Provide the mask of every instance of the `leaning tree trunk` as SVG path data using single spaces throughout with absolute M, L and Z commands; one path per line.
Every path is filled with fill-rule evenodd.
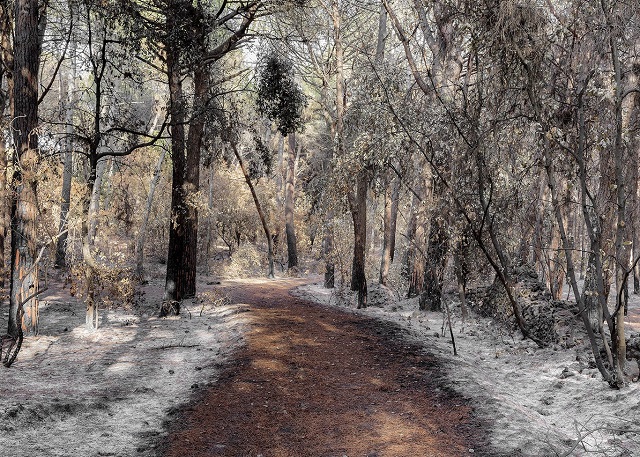
M 273 238 L 267 222 L 267 220 L 259 200 L 258 196 L 243 159 L 234 142 L 231 145 L 235 156 L 239 163 L 243 175 L 252 195 L 266 238 L 268 250 L 268 261 L 269 265 L 268 278 L 275 278 L 274 269 L 274 259 Z
M 162 149 L 161 153 L 158 159 L 149 187 L 149 191 L 142 223 L 141 224 L 135 246 L 136 264 L 136 277 L 142 281 L 144 277 L 144 249 L 149 221 L 156 189 L 161 177 L 162 167 L 166 153 L 166 149 Z
M 294 220 L 295 204 L 295 180 L 297 156 L 297 145 L 295 132 L 288 134 L 287 174 L 285 192 L 285 227 L 288 257 L 288 270 L 290 274 L 296 274 L 298 266 L 297 241 L 296 237 Z
M 38 12 L 39 2 L 35 0 L 16 0 L 14 8 L 15 26 L 14 30 L 13 113 L 13 125 L 15 152 L 14 160 L 15 166 L 12 179 L 11 226 L 11 265 L 10 306 L 8 333 L 17 339 L 20 325 L 28 333 L 36 334 L 38 330 L 38 271 L 36 263 L 37 235 L 36 231 L 37 203 L 37 169 L 39 158 L 37 129 L 38 125 L 38 73 L 40 52 L 38 22 Z

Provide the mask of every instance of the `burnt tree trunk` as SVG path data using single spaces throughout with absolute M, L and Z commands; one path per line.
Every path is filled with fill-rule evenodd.
M 13 15 L 11 11 L 8 3 L 3 3 L 0 7 L 0 45 L 1 49 L 0 54 L 2 61 L 0 64 L 0 74 L 2 78 L 6 78 L 7 92 L 2 94 L 0 109 L 0 114 L 2 118 L 1 124 L 5 131 L 8 130 L 5 116 L 7 108 L 9 108 L 9 120 L 13 118 L 13 79 L 12 75 L 13 67 L 12 40 L 13 29 L 12 28 L 12 19 Z M 5 288 L 5 282 L 7 278 L 7 274 L 5 254 L 5 247 L 7 235 L 7 224 L 10 213 L 9 184 L 7 181 L 7 171 L 8 161 L 7 152 L 4 146 L 6 138 L 4 136 L 0 139 L 3 143 L 0 160 L 0 171 L 2 175 L 0 178 L 0 194 L 2 197 L 0 201 L 0 286 Z
M 11 264 L 10 309 L 8 328 L 8 333 L 17 339 L 19 331 L 17 327 L 22 326 L 25 333 L 37 334 L 38 330 L 38 300 L 36 294 L 39 286 L 36 259 L 37 240 L 36 225 L 37 210 L 36 206 L 37 184 L 36 174 L 39 158 L 37 129 L 38 125 L 38 75 L 40 51 L 38 23 L 38 0 L 16 0 L 14 10 L 15 23 L 13 89 L 13 126 L 15 150 L 14 163 L 16 164 L 12 178 L 11 219 Z
M 90 228 L 96 215 L 95 208 L 92 204 L 96 190 L 96 184 L 98 165 L 96 149 L 94 147 L 89 156 L 89 176 L 86 183 L 86 196 L 83 203 L 83 216 L 81 229 L 83 262 L 84 260 L 85 289 L 84 293 L 85 297 L 86 314 L 85 321 L 88 329 L 96 330 L 99 324 L 97 304 L 95 298 L 95 293 L 97 277 L 97 265 L 93 251 L 93 244 Z
M 367 307 L 367 286 L 365 270 L 366 263 L 367 229 L 367 220 L 366 216 L 367 207 L 366 203 L 368 186 L 368 174 L 366 170 L 361 170 L 357 175 L 356 191 L 355 195 L 350 195 L 351 210 L 353 222 L 354 236 L 354 242 L 353 259 L 351 283 L 351 290 L 358 292 L 358 309 Z
M 179 52 L 171 43 L 167 43 L 166 57 L 167 72 L 169 87 L 169 106 L 171 117 L 170 124 L 172 162 L 173 166 L 172 176 L 169 241 L 167 259 L 165 286 L 161 316 L 180 313 L 181 292 L 185 289 L 183 285 L 186 280 L 182 257 L 186 249 L 186 238 L 185 229 L 188 212 L 185 191 L 184 193 L 186 164 L 185 151 L 185 103 L 182 85 L 182 78 L 179 65 Z M 167 30 L 173 30 L 176 25 L 172 16 L 167 16 Z
M 192 200 L 191 196 L 195 195 L 199 190 L 201 149 L 204 129 L 205 112 L 209 87 L 209 81 L 208 66 L 197 67 L 194 73 L 194 114 L 189 125 L 189 131 L 186 148 L 186 172 L 185 191 L 188 201 Z M 186 215 L 184 232 L 185 236 L 185 249 L 182 259 L 182 266 L 184 281 L 177 283 L 180 287 L 178 294 L 181 298 L 190 298 L 196 295 L 196 276 L 198 236 L 198 213 L 196 205 L 188 204 L 185 209 Z
M 446 221 L 436 214 L 431 220 L 427 250 L 425 262 L 424 281 L 422 293 L 420 294 L 419 306 L 421 310 L 442 311 L 442 292 L 443 278 L 447 260 L 449 240 Z
M 297 156 L 297 145 L 295 132 L 291 132 L 288 136 L 287 171 L 285 194 L 285 227 L 288 257 L 288 267 L 289 273 L 296 274 L 298 266 L 297 241 L 296 237 L 294 220 L 295 206 L 295 180 Z

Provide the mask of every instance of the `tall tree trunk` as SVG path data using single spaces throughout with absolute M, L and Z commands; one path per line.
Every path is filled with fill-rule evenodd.
M 96 259 L 94 255 L 94 246 L 90 228 L 96 215 L 95 208 L 92 203 L 96 192 L 96 183 L 99 166 L 96 151 L 92 150 L 89 156 L 89 174 L 86 184 L 86 194 L 83 204 L 83 216 L 81 229 L 82 245 L 82 252 L 84 264 L 85 286 L 85 296 L 86 316 L 85 320 L 87 328 L 91 330 L 97 330 L 99 325 L 98 307 L 95 297 L 95 292 L 97 284 L 97 272 L 98 268 Z
M 598 298 L 598 294 L 596 282 L 596 276 L 595 257 L 593 253 L 589 253 L 588 257 L 582 293 L 584 297 L 585 309 L 591 327 L 594 331 L 598 331 L 602 318 L 602 311 L 600 305 L 600 299 Z
M 73 168 L 73 137 L 74 133 L 73 120 L 76 96 L 75 80 L 76 76 L 75 40 L 71 39 L 70 50 L 72 58 L 70 71 L 66 78 L 64 78 L 64 84 L 66 93 L 65 114 L 65 151 L 63 155 L 63 173 L 60 211 L 59 234 L 56 246 L 56 257 L 55 264 L 57 268 L 66 268 L 66 252 L 68 235 L 67 230 L 68 215 L 70 206 Z
M 162 167 L 166 153 L 166 150 L 163 148 L 158 159 L 152 178 L 149 185 L 149 190 L 143 218 L 139 231 L 135 246 L 136 266 L 136 277 L 142 281 L 144 277 L 144 249 L 149 221 L 156 189 L 161 177 Z
M 325 262 L 324 281 L 323 283 L 324 287 L 330 289 L 335 287 L 335 265 L 332 257 L 333 255 L 333 213 L 330 209 L 327 216 L 328 224 L 325 224 L 322 245 L 323 255 Z
M 183 297 L 179 294 L 184 290 L 183 282 L 185 282 L 182 258 L 186 249 L 186 237 L 185 230 L 187 214 L 185 188 L 185 171 L 186 167 L 185 148 L 185 102 L 182 85 L 182 77 L 179 65 L 179 52 L 168 42 L 166 62 L 169 87 L 169 106 L 171 118 L 170 123 L 172 161 L 173 165 L 172 176 L 169 239 L 164 296 L 160 315 L 179 314 L 180 310 L 180 301 Z M 174 30 L 176 26 L 173 16 L 167 16 L 167 27 L 169 31 Z
M 322 245 L 322 255 L 325 263 L 324 280 L 323 284 L 325 288 L 330 289 L 335 288 L 335 263 L 333 250 L 334 238 L 334 220 L 335 216 L 331 201 L 326 207 L 326 211 L 324 215 L 324 221 Z M 333 161 L 333 149 L 329 148 L 323 162 L 323 166 L 326 176 L 330 176 L 333 169 L 332 159 Z M 331 131 L 335 129 L 335 124 L 331 123 L 329 126 Z M 327 199 L 325 194 L 325 199 Z
M 286 172 L 284 165 L 284 155 L 285 141 L 284 137 L 280 134 L 277 135 L 278 141 L 277 150 L 278 154 L 277 159 L 276 186 L 276 204 L 279 210 L 282 206 L 282 196 L 286 191 L 285 189 L 283 192 L 283 183 L 285 180 L 284 176 Z M 267 132 L 271 132 L 270 128 L 266 128 Z
M 416 236 L 417 224 L 417 215 L 419 200 L 416 195 L 412 195 L 410 211 L 404 236 L 407 244 L 407 248 L 404 252 L 402 260 L 402 276 L 409 281 L 412 272 L 416 249 L 414 241 Z
M 409 298 L 422 294 L 424 286 L 424 278 L 426 263 L 425 253 L 427 245 L 427 235 L 430 231 L 429 220 L 425 202 L 433 202 L 433 180 L 429 168 L 422 168 L 427 175 L 420 178 L 418 191 L 422 198 L 421 199 L 414 195 L 414 208 L 408 229 L 413 229 L 413 237 L 408 238 L 411 245 L 411 266 L 409 280 L 409 286 L 407 296 Z
M 214 240 L 213 233 L 214 222 L 213 220 L 214 198 L 214 178 L 215 174 L 214 170 L 213 163 L 209 163 L 209 174 L 207 186 L 208 187 L 207 204 L 207 219 L 206 223 L 207 227 L 206 231 L 206 235 L 207 275 L 211 274 L 209 259 L 211 258 L 211 253 L 212 245 Z M 231 255 L 231 244 L 229 244 L 229 250 Z
M 444 273 L 446 265 L 448 253 L 449 241 L 447 230 L 447 224 L 440 214 L 434 214 L 431 220 L 428 240 L 428 244 L 425 262 L 424 283 L 422 292 L 420 295 L 419 306 L 421 310 L 442 311 L 442 289 Z
M 13 23 L 12 19 L 13 15 L 10 9 L 11 4 L 7 2 L 0 5 L 0 57 L 2 61 L 0 65 L 0 83 L 6 77 L 7 92 L 1 91 L 0 107 L 2 119 L 1 125 L 4 131 L 8 131 L 7 122 L 13 119 L 13 96 L 14 92 L 13 77 L 13 55 L 12 51 Z M 7 224 L 9 220 L 11 203 L 9 198 L 10 194 L 9 182 L 7 182 L 8 160 L 6 145 L 7 138 L 3 134 L 0 139 L 3 144 L 0 159 L 0 193 L 1 197 L 0 202 L 0 286 L 4 288 L 8 270 L 5 257 L 5 248 L 7 233 Z M 7 120 L 6 116 L 7 107 L 10 112 Z
M 635 260 L 635 258 L 640 257 L 640 224 L 639 220 L 640 216 L 640 199 L 638 195 L 639 190 L 638 181 L 640 178 L 637 167 L 631 167 L 632 178 L 631 179 L 631 222 L 630 226 L 632 231 L 632 248 L 631 261 Z M 632 278 L 633 282 L 633 294 L 640 294 L 640 261 L 633 266 Z M 637 163 L 640 158 L 637 141 L 632 141 L 632 153 L 634 156 L 631 163 Z
M 38 12 L 39 2 L 35 0 L 16 0 L 14 8 L 15 27 L 14 32 L 13 113 L 13 125 L 15 152 L 14 163 L 16 164 L 12 178 L 11 229 L 12 234 L 11 253 L 10 310 L 8 328 L 8 333 L 17 338 L 19 333 L 18 326 L 22 326 L 26 333 L 36 334 L 38 330 L 38 301 L 36 293 L 39 287 L 36 261 L 37 173 L 39 158 L 37 129 L 38 125 L 38 76 L 40 52 L 38 21 Z
M 208 104 L 209 80 L 209 67 L 201 66 L 194 71 L 194 104 L 192 120 L 189 125 L 189 131 L 186 148 L 186 196 L 189 201 L 193 199 L 199 190 L 201 153 L 205 119 L 205 112 Z M 182 286 L 178 294 L 183 298 L 190 298 L 196 295 L 196 274 L 198 243 L 198 213 L 197 206 L 188 203 L 186 210 L 187 214 L 185 221 L 185 251 L 182 258 L 182 268 L 185 281 L 178 283 Z
M 0 289 L 5 287 L 6 274 L 5 255 L 4 253 L 7 234 L 7 221 L 10 208 L 9 203 L 9 196 L 7 178 L 7 153 L 5 140 L 1 134 L 0 137 Z M 2 108 L 2 113 L 5 111 Z
M 333 157 L 344 157 L 344 121 L 345 111 L 344 68 L 344 51 L 342 39 L 341 20 L 339 5 L 338 0 L 333 0 L 331 4 L 331 13 L 333 29 L 334 46 L 335 66 L 336 75 L 335 80 L 335 116 L 331 125 L 331 131 L 335 136 L 335 144 L 332 151 L 327 159 L 329 166 L 327 171 L 331 172 Z M 326 288 L 333 288 L 335 281 L 335 265 L 332 257 L 333 249 L 333 225 L 334 213 L 331 208 L 327 213 L 328 222 L 326 228 L 324 243 L 325 257 L 325 278 L 324 283 Z M 323 92 L 329 88 L 323 86 Z
M 616 259 L 615 271 L 617 291 L 616 298 L 616 311 L 613 317 L 615 328 L 611 328 L 612 340 L 617 351 L 618 375 L 622 375 L 619 370 L 626 371 L 627 366 L 626 355 L 626 344 L 624 324 L 624 317 L 626 313 L 628 296 L 627 285 L 627 272 L 629 268 L 630 248 L 626 241 L 630 239 L 630 234 L 627 215 L 627 183 L 628 179 L 627 166 L 624 155 L 623 136 L 623 97 L 624 85 L 621 64 L 619 60 L 618 38 L 614 30 L 615 26 L 609 13 L 606 0 L 602 0 L 603 9 L 609 28 L 609 40 L 615 84 L 615 120 L 616 132 L 613 147 L 615 177 L 616 203 L 615 255 Z
M 558 225 L 553 223 L 551 237 L 551 242 L 549 248 L 548 283 L 550 293 L 555 300 L 560 300 L 562 297 L 562 290 L 566 277 L 565 273 L 566 269 L 566 263 L 564 256 L 560 234 Z M 570 190 L 565 179 L 556 184 L 559 186 L 558 192 L 562 192 L 562 205 L 560 209 L 565 227 L 569 227 L 568 215 L 569 207 L 571 201 Z
M 544 249 L 543 247 L 544 243 L 543 239 L 545 236 L 544 224 L 545 218 L 545 207 L 544 203 L 546 199 L 546 192 L 548 192 L 548 187 L 546 183 L 546 178 L 541 177 L 538 182 L 538 193 L 535 198 L 540 202 L 536 207 L 535 227 L 533 231 L 533 263 L 537 268 L 541 281 L 546 283 L 547 273 L 547 263 L 545 260 Z
M 296 134 L 293 132 L 288 135 L 287 173 L 285 193 L 285 227 L 288 257 L 288 269 L 290 274 L 297 274 L 298 263 L 297 244 L 294 216 L 295 210 L 295 188 L 296 166 L 298 153 L 297 148 Z
M 462 233 L 454 251 L 454 270 L 456 277 L 459 297 L 461 304 L 461 314 L 464 321 L 468 316 L 468 310 L 466 298 L 466 291 L 467 279 L 470 268 L 468 264 L 469 246 L 469 239 L 467 233 Z
M 385 199 L 383 227 L 384 232 L 383 237 L 383 248 L 381 258 L 381 262 L 379 283 L 386 286 L 390 267 L 394 259 L 396 232 L 398 208 L 400 188 L 400 179 L 394 176 L 390 177 L 388 173 L 386 177 L 385 194 Z
M 630 195 L 631 200 L 630 204 L 631 208 L 628 212 L 631 222 L 630 226 L 632 233 L 632 260 L 640 256 L 640 194 L 639 182 L 640 177 L 638 167 L 633 165 L 631 168 Z M 635 93 L 629 96 L 632 97 L 628 130 L 633 133 L 630 136 L 629 154 L 631 155 L 629 163 L 637 164 L 640 159 L 640 94 Z M 633 290 L 634 294 L 640 294 L 640 261 L 633 266 Z M 640 62 L 635 62 L 633 70 L 632 84 L 640 84 Z
M 390 263 L 393 263 L 395 258 L 397 230 L 397 221 L 399 208 L 401 184 L 401 181 L 399 177 L 395 176 L 392 180 L 391 203 L 391 217 L 389 223 L 389 247 Z
M 353 260 L 351 282 L 351 290 L 358 292 L 358 308 L 365 308 L 367 304 L 366 260 L 367 217 L 367 192 L 369 183 L 367 170 L 363 169 L 358 173 L 356 187 L 356 191 L 355 195 L 350 195 L 350 202 L 354 231 L 354 241 Z

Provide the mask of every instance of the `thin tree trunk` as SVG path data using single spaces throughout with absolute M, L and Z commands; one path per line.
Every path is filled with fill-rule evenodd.
M 402 263 L 402 276 L 409 281 L 413 268 L 413 263 L 415 259 L 415 242 L 417 226 L 417 214 L 419 202 L 418 198 L 413 194 L 410 209 L 410 213 L 408 219 L 404 236 L 407 243 L 407 247 L 403 254 Z
M 566 269 L 566 261 L 564 261 L 562 250 L 562 242 L 557 224 L 554 224 L 552 228 L 551 241 L 549 249 L 548 283 L 550 293 L 555 300 L 560 300 L 562 297 L 562 291 L 563 285 L 566 279 L 565 273 Z M 570 203 L 570 191 L 564 178 L 558 185 L 562 188 L 557 191 L 562 192 L 562 207 L 560 208 L 563 218 L 564 226 L 569 228 L 568 217 L 568 206 Z
M 395 176 L 392 179 L 391 208 L 391 215 L 389 227 L 389 246 L 390 262 L 393 263 L 395 257 L 397 229 L 397 222 L 399 207 L 401 185 L 401 181 L 399 177 Z
M 584 299 L 585 295 L 580 293 L 576 278 L 576 274 L 571 254 L 569 248 L 569 242 L 565 230 L 564 223 L 561 211 L 559 207 L 559 200 L 556 193 L 555 181 L 551 163 L 547 153 L 545 159 L 545 164 L 555 217 L 563 244 L 567 265 L 567 274 L 573 290 L 575 299 L 578 306 L 579 314 L 583 321 L 594 357 L 597 366 L 604 379 L 611 384 L 614 382 L 609 372 L 603 363 L 598 346 L 595 334 L 589 321 L 589 317 L 586 311 Z M 543 148 L 544 152 L 548 149 Z
M 153 204 L 154 197 L 156 189 L 161 177 L 162 167 L 166 153 L 166 149 L 163 148 L 158 159 L 152 178 L 149 185 L 149 191 L 142 223 L 140 227 L 135 247 L 136 263 L 136 277 L 143 281 L 144 273 L 144 249 L 146 238 L 148 225 Z
M 9 204 L 9 198 L 7 186 L 7 152 L 4 139 L 1 135 L 0 138 L 0 288 L 4 288 L 6 276 L 5 255 L 4 253 L 7 234 L 7 217 L 10 209 Z M 3 108 L 1 112 L 5 112 Z
M 63 269 L 67 267 L 66 258 L 66 252 L 68 235 L 67 231 L 68 215 L 70 207 L 72 181 L 73 163 L 73 137 L 74 133 L 73 120 L 75 104 L 75 94 L 76 90 L 75 85 L 76 72 L 75 57 L 75 40 L 72 40 L 70 50 L 72 58 L 70 72 L 64 80 L 66 92 L 65 120 L 66 124 L 65 129 L 65 151 L 63 157 L 63 173 L 60 210 L 59 235 L 56 246 L 56 259 L 55 263 L 56 267 Z
M 284 137 L 280 134 L 278 134 L 278 145 L 277 149 L 278 153 L 277 160 L 278 165 L 276 175 L 276 203 L 279 210 L 282 206 L 282 196 L 286 191 L 285 189 L 283 192 L 283 182 L 285 181 L 284 176 L 286 172 L 284 165 L 284 148 L 285 142 Z
M 295 210 L 295 184 L 297 156 L 297 145 L 295 132 L 288 134 L 287 174 L 285 193 L 285 227 L 288 257 L 288 269 L 290 274 L 297 274 L 298 262 L 297 245 L 294 216 Z
M 96 162 L 97 154 L 93 150 L 90 156 L 90 170 L 86 185 L 87 195 L 83 203 L 83 217 L 81 230 L 82 242 L 82 252 L 84 264 L 85 286 L 85 294 L 86 315 L 85 320 L 87 328 L 91 330 L 97 330 L 99 325 L 98 307 L 95 298 L 95 293 L 97 278 L 97 272 L 98 266 L 94 254 L 94 247 L 90 230 L 93 220 L 96 216 L 92 202 L 96 191 L 95 186 L 99 166 Z
M 379 284 L 386 286 L 391 262 L 391 210 L 392 202 L 390 181 L 389 176 L 389 172 L 385 177 L 384 209 L 383 212 L 383 247 L 381 257 L 381 261 L 379 279 Z
M 327 220 L 329 223 L 325 224 L 324 230 L 324 234 L 322 243 L 323 255 L 325 262 L 324 282 L 323 284 L 325 288 L 331 289 L 335 287 L 335 265 L 332 257 L 333 255 L 333 212 L 330 210 L 327 215 Z
M 631 258 L 632 260 L 640 256 L 640 204 L 639 171 L 637 166 L 631 166 L 630 188 L 631 208 L 628 213 L 631 220 L 630 226 L 632 233 L 632 251 Z M 630 163 L 637 164 L 640 159 L 640 140 L 639 136 L 640 128 L 640 95 L 637 93 L 633 93 L 632 98 L 628 131 L 633 132 L 630 136 L 631 140 L 629 145 Z M 633 266 L 633 290 L 634 294 L 640 294 L 640 261 Z M 640 83 L 640 62 L 636 61 L 633 67 L 632 85 Z
M 618 370 L 626 371 L 626 344 L 624 324 L 624 316 L 628 305 L 622 301 L 628 299 L 627 284 L 627 272 L 629 265 L 630 247 L 624 242 L 630 239 L 630 234 L 627 216 L 627 182 L 625 170 L 627 164 L 624 159 L 623 136 L 623 90 L 624 90 L 617 38 L 614 34 L 614 25 L 610 17 L 606 1 L 602 0 L 602 6 L 609 29 L 609 41 L 615 81 L 615 119 L 616 133 L 613 148 L 617 206 L 616 217 L 615 248 L 616 264 L 615 268 L 617 292 L 616 297 L 616 303 L 617 309 L 614 318 L 615 329 L 611 329 L 612 335 L 617 351 Z M 623 373 L 618 372 L 619 376 Z
M 468 238 L 465 234 L 462 234 L 455 249 L 454 256 L 454 269 L 457 281 L 459 298 L 461 303 L 461 311 L 463 322 L 468 316 L 468 310 L 466 298 L 466 292 L 467 278 L 469 269 L 467 260 L 469 243 Z
M 384 232 L 383 237 L 383 248 L 381 258 L 381 262 L 379 284 L 386 285 L 387 283 L 390 266 L 394 259 L 397 221 L 398 207 L 400 188 L 399 178 L 395 176 L 391 177 L 387 173 L 385 191 L 385 199 L 383 227 Z
M 207 224 L 206 234 L 207 274 L 211 274 L 209 260 L 211 257 L 211 250 L 214 239 L 212 235 L 213 231 L 213 219 L 214 199 L 213 201 L 214 193 L 214 170 L 213 163 L 209 163 L 208 189 L 207 202 L 207 219 L 206 226 Z M 229 251 L 231 247 L 229 243 Z
M 268 226 L 267 220 L 261 205 L 257 194 L 243 159 L 236 146 L 235 143 L 231 143 L 235 155 L 239 163 L 243 175 L 252 195 L 266 238 L 268 250 L 268 261 L 269 265 L 268 278 L 275 278 L 274 269 L 274 261 L 273 238 L 270 230 Z
M 98 217 L 100 210 L 100 201 L 102 193 L 102 188 L 104 175 L 111 159 L 109 158 L 101 158 L 96 165 L 94 181 L 91 186 L 90 203 L 88 214 L 89 215 L 88 226 L 88 241 L 90 246 L 94 246 L 97 231 Z
M 333 0 L 331 4 L 331 15 L 333 28 L 335 67 L 336 74 L 335 81 L 335 118 L 331 125 L 331 130 L 335 137 L 334 153 L 332 152 L 331 156 L 327 158 L 329 173 L 331 170 L 331 163 L 333 156 L 344 157 L 344 127 L 345 105 L 344 76 L 344 50 L 342 40 L 341 19 L 338 0 Z M 332 259 L 333 245 L 333 223 L 334 213 L 330 209 L 327 214 L 327 224 L 325 230 L 324 246 L 325 256 L 325 273 L 324 284 L 326 288 L 333 288 L 335 281 L 335 266 Z M 327 100 L 326 94 L 327 88 L 323 85 L 323 94 Z
M 414 220 L 410 222 L 410 226 L 413 230 L 413 237 L 409 239 L 412 246 L 411 271 L 410 269 L 409 285 L 407 297 L 409 298 L 423 294 L 424 278 L 426 264 L 425 249 L 427 245 L 427 239 L 426 237 L 430 230 L 429 221 L 426 214 L 427 211 L 425 203 L 415 196 L 414 203 L 417 207 L 412 215 Z M 425 201 L 433 202 L 433 182 L 430 170 L 425 169 L 427 175 L 421 178 L 419 191 Z M 416 226 L 411 227 L 412 223 Z

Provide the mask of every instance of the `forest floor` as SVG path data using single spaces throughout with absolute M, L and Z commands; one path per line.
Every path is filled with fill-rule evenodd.
M 141 299 L 132 309 L 116 308 L 102 311 L 98 331 L 85 330 L 83 303 L 54 279 L 41 299 L 39 336 L 26 338 L 17 360 L 10 369 L 2 369 L 2 395 L 0 399 L 0 456 L 42 457 L 83 456 L 265 456 L 432 456 L 484 455 L 486 425 L 476 417 L 464 397 L 448 387 L 438 359 L 422 351 L 421 346 L 406 342 L 399 326 L 325 307 L 288 294 L 290 289 L 310 282 L 306 279 L 251 280 L 225 281 L 220 286 L 207 277 L 200 279 L 198 300 L 185 302 L 181 316 L 163 319 L 156 317 L 160 302 L 161 280 L 152 280 Z M 0 325 L 6 325 L 6 312 Z
M 181 317 L 157 319 L 162 280 L 154 279 L 146 286 L 144 298 L 131 309 L 118 308 L 101 311 L 101 329 L 91 332 L 84 329 L 84 305 L 54 280 L 41 302 L 40 336 L 27 338 L 15 365 L 2 371 L 0 406 L 0 456 L 86 456 L 198 457 L 203 456 L 352 456 L 447 456 L 470 455 L 540 456 L 563 455 L 640 455 L 640 391 L 638 382 L 616 391 L 609 388 L 594 370 L 577 359 L 579 348 L 565 350 L 558 347 L 540 348 L 504 331 L 487 318 L 454 319 L 453 328 L 459 355 L 454 358 L 450 340 L 442 334 L 443 314 L 417 311 L 416 300 L 400 300 L 388 294 L 371 295 L 372 308 L 353 310 L 353 295 L 324 289 L 308 279 L 214 281 L 204 276 L 198 285 L 199 299 L 185 303 Z M 640 303 L 631 302 L 629 329 L 640 330 Z M 6 315 L 1 315 L 0 326 L 6 326 Z
M 580 322 L 572 331 L 578 344 L 570 349 L 557 345 L 541 348 L 492 320 L 474 315 L 463 321 L 454 298 L 448 297 L 453 315 L 452 326 L 458 355 L 454 357 L 451 340 L 444 313 L 419 311 L 417 299 L 400 299 L 387 289 L 383 290 L 377 286 L 370 288 L 370 307 L 355 311 L 356 296 L 350 292 L 329 291 L 317 283 L 297 288 L 297 295 L 360 315 L 393 323 L 407 331 L 409 340 L 424 347 L 426 351 L 440 360 L 449 386 L 466 397 L 473 399 L 472 406 L 481 419 L 491 424 L 487 441 L 494 452 L 517 456 L 640 456 L 640 382 L 632 382 L 618 390 L 612 390 L 589 361 L 589 351 Z M 629 314 L 626 319 L 627 334 L 638 339 L 640 335 L 640 296 L 631 295 L 629 305 Z
M 249 307 L 249 328 L 245 344 L 230 361 L 217 384 L 199 393 L 190 406 L 172 421 L 166 447 L 166 457 L 244 456 L 309 457 L 455 456 L 483 455 L 485 427 L 474 415 L 468 400 L 448 387 L 438 359 L 426 353 L 420 345 L 407 342 L 403 336 L 405 332 L 397 325 L 367 318 L 316 304 L 289 294 L 289 289 L 305 280 L 279 280 L 250 285 L 240 284 L 223 287 L 233 302 Z

